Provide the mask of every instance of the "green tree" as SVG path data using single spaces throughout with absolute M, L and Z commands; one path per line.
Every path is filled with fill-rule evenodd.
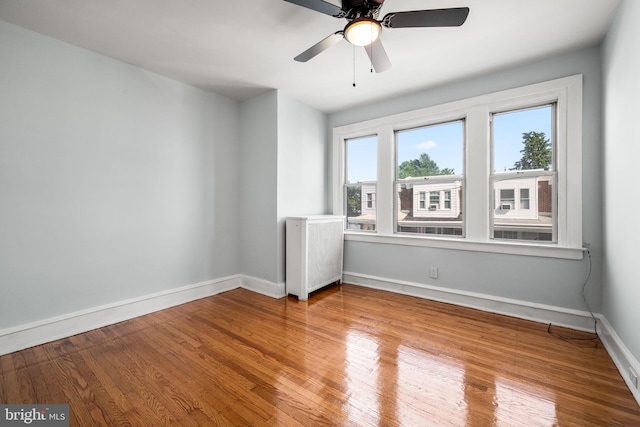
M 351 186 L 347 186 L 347 217 L 357 216 L 361 215 L 361 192 L 359 187 Z
M 524 147 L 520 152 L 522 156 L 521 160 L 514 163 L 514 167 L 509 170 L 517 170 L 540 169 L 548 170 L 552 161 L 552 152 L 550 143 L 544 132 L 536 132 L 532 131 L 522 134 Z
M 454 169 L 448 168 L 440 169 L 435 161 L 432 160 L 427 153 L 422 153 L 419 158 L 405 161 L 400 164 L 398 171 L 400 179 L 411 177 L 418 177 L 438 175 L 446 175 L 455 174 Z

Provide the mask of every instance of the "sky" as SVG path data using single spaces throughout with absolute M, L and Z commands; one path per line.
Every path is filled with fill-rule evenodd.
M 397 136 L 398 156 L 398 163 L 420 157 L 421 153 L 426 153 L 436 162 L 440 169 L 451 168 L 457 174 L 463 173 L 464 125 L 463 121 L 452 122 L 398 132 Z M 522 141 L 522 134 L 531 131 L 544 132 L 548 139 L 551 135 L 552 111 L 551 105 L 537 108 L 499 114 L 494 115 L 494 168 L 499 172 L 513 167 L 515 162 L 521 159 Z M 348 182 L 371 181 L 376 180 L 376 136 L 352 139 L 348 143 L 347 166 Z

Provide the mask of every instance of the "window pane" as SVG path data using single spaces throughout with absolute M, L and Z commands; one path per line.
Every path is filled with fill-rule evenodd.
M 377 136 L 368 136 L 368 137 L 349 139 L 346 142 L 346 150 L 347 168 L 346 173 L 347 183 L 354 183 L 377 180 Z
M 497 114 L 493 115 L 493 162 L 494 172 L 541 169 L 542 170 L 553 170 L 553 119 L 554 109 L 552 105 L 547 105 L 541 107 Z
M 530 204 L 529 203 L 529 189 L 527 188 L 521 188 L 520 191 L 520 209 L 529 209 Z
M 554 220 L 553 205 L 553 186 L 555 182 L 555 175 L 546 175 L 505 179 L 498 179 L 494 181 L 494 187 L 495 207 L 493 217 L 494 238 L 525 240 L 553 241 L 553 224 Z
M 553 104 L 540 107 L 497 114 L 493 115 L 493 158 L 494 172 L 492 176 L 494 205 L 492 214 L 493 220 L 493 238 L 519 240 L 555 241 L 554 234 L 555 213 L 554 186 L 556 181 L 554 159 L 553 155 L 555 110 Z
M 396 132 L 397 150 L 396 154 L 397 162 L 396 198 L 397 232 L 425 234 L 463 236 L 462 212 L 463 178 L 464 121 L 451 122 Z
M 345 206 L 347 221 L 347 229 L 354 230 L 375 231 L 376 227 L 377 157 L 377 137 L 372 135 L 367 137 L 350 139 L 346 140 L 346 165 Z
M 398 179 L 402 179 L 440 175 L 463 174 L 463 121 L 452 122 L 397 132 L 397 157 Z

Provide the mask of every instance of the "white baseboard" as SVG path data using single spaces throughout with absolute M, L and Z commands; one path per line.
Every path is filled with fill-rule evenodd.
M 257 278 L 250 276 L 243 275 L 241 281 L 241 286 L 246 289 L 251 291 L 265 295 L 274 298 L 281 298 L 286 296 L 285 283 L 280 283 L 280 284 L 268 281 L 263 279 Z
M 0 330 L 0 355 L 6 354 L 30 347 L 70 336 L 133 318 L 240 287 L 244 284 L 241 274 L 227 277 L 208 281 L 143 296 L 87 309 L 26 324 Z
M 598 334 L 606 349 L 637 402 L 640 406 L 640 390 L 631 382 L 630 375 L 630 368 L 632 367 L 636 373 L 640 374 L 640 363 L 627 348 L 606 318 L 602 314 L 599 317 L 599 325 Z
M 489 295 L 446 288 L 412 282 L 402 281 L 380 277 L 348 272 L 343 272 L 343 282 L 438 301 L 529 320 L 541 323 L 556 325 L 584 331 L 593 331 L 594 321 L 589 312 L 558 307 L 499 297 Z

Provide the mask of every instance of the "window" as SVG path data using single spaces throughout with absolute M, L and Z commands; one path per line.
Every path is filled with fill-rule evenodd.
M 435 206 L 437 210 L 438 206 L 439 208 L 440 200 L 440 192 L 438 191 L 431 191 L 430 194 L 430 206 Z
M 370 209 L 374 208 L 375 207 L 374 202 L 375 197 L 375 193 L 367 193 L 366 200 L 367 208 Z
M 554 103 L 492 114 L 492 157 L 493 171 L 491 177 L 494 193 L 498 195 L 495 207 L 492 211 L 492 238 L 515 240 L 535 240 L 547 242 L 555 242 L 556 219 L 553 190 L 556 186 L 555 140 L 556 107 Z M 529 194 L 538 194 L 532 206 Z
M 448 122 L 395 131 L 396 147 L 396 191 L 399 197 L 395 207 L 396 233 L 463 235 L 463 225 L 460 199 L 462 195 L 464 140 L 464 120 L 457 120 Z M 452 202 L 458 209 L 452 210 Z
M 346 169 L 345 173 L 346 177 L 344 185 L 344 200 L 346 219 L 346 229 L 351 230 L 376 231 L 376 215 L 375 196 L 377 189 L 376 180 L 377 148 L 377 139 L 374 135 L 365 137 L 348 139 L 345 145 Z
M 514 208 L 515 200 L 515 194 L 513 189 L 501 189 L 500 192 L 500 202 L 499 200 L 500 209 L 505 210 L 510 210 Z
M 582 76 L 574 76 L 498 92 L 334 128 L 334 200 L 334 213 L 348 216 L 344 240 L 577 259 L 582 257 Z M 356 169 L 367 170 L 367 174 L 355 174 Z
M 520 191 L 520 209 L 524 210 L 528 210 L 530 208 L 529 197 L 529 188 L 521 188 Z

